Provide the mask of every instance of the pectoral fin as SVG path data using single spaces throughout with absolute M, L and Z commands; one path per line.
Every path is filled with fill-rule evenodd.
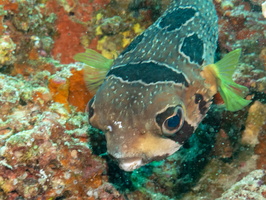
M 87 65 L 84 68 L 84 79 L 89 90 L 95 93 L 100 86 L 103 82 L 106 75 L 113 63 L 113 59 L 108 59 L 103 56 L 99 53 L 91 49 L 86 49 L 86 52 L 83 53 L 79 53 L 74 56 L 74 59 L 77 61 L 82 62 Z
M 216 88 L 216 92 L 220 93 L 228 111 L 236 111 L 241 109 L 250 103 L 250 100 L 248 100 L 244 99 L 244 98 L 248 92 L 248 88 L 245 87 L 236 83 L 232 80 L 232 76 L 234 72 L 239 59 L 241 53 L 241 49 L 237 49 L 229 53 L 221 60 L 214 64 L 208 65 L 203 69 L 203 75 L 207 82 Z

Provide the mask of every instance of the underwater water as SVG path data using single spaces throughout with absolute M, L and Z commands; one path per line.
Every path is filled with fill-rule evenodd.
M 237 83 L 245 86 L 250 90 L 247 98 L 253 101 L 241 111 L 228 112 L 217 95 L 207 115 L 193 134 L 176 153 L 162 160 L 153 162 L 131 172 L 126 172 L 120 169 L 115 161 L 106 155 L 106 141 L 103 133 L 89 125 L 86 110 L 87 103 L 95 94 L 88 90 L 84 81 L 84 64 L 75 62 L 73 56 L 88 49 L 93 49 L 110 59 L 116 58 L 131 42 L 134 38 L 148 28 L 164 12 L 171 0 L 94 0 L 90 1 L 80 0 L 73 1 L 47 0 L 38 1 L 32 0 L 1 0 L 0 5 L 0 153 L 0 199 L 59 199 L 120 199 L 131 200 L 152 199 L 165 200 L 172 199 L 185 200 L 204 199 L 208 200 L 251 199 L 261 200 L 266 199 L 266 123 L 266 19 L 263 13 L 262 0 L 213 0 L 218 17 L 219 31 L 218 47 L 215 56 L 217 61 L 233 49 L 242 48 L 242 54 L 233 79 Z

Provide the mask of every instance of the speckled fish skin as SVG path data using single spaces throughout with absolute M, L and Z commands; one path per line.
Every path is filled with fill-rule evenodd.
M 162 159 L 176 152 L 195 130 L 204 117 L 210 106 L 213 93 L 205 84 L 200 72 L 203 66 L 212 63 L 216 47 L 218 34 L 217 15 L 212 1 L 206 0 L 182 0 L 174 1 L 159 19 L 145 31 L 135 39 L 115 61 L 104 82 L 97 92 L 95 96 L 89 103 L 89 120 L 91 125 L 104 131 L 106 135 L 108 153 L 118 161 L 121 168 L 127 171 L 131 171 L 154 160 Z M 172 115 L 176 107 L 182 110 L 183 120 L 179 130 L 170 136 L 164 134 L 162 125 L 167 117 Z

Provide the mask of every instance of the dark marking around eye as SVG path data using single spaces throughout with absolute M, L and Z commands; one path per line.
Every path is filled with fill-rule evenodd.
M 161 113 L 156 116 L 156 121 L 159 126 L 162 127 L 163 122 L 165 121 L 167 117 L 171 116 L 174 112 L 176 107 L 169 107 L 166 109 L 167 110 Z
M 203 63 L 203 49 L 203 41 L 199 38 L 197 34 L 194 34 L 190 36 L 185 38 L 180 50 L 181 50 L 182 54 L 183 53 L 188 57 L 189 57 L 190 62 L 192 62 L 196 63 L 200 65 Z
M 171 31 L 177 29 L 178 29 L 195 15 L 196 12 L 197 11 L 192 8 L 179 8 L 177 9 L 163 17 L 160 22 L 159 25 L 161 28 L 166 28 L 167 31 Z
M 128 64 L 122 67 L 112 68 L 114 69 L 110 70 L 107 76 L 113 75 L 121 78 L 125 81 L 130 81 L 128 82 L 137 81 L 141 81 L 148 84 L 153 83 L 160 82 L 164 82 L 171 81 L 177 83 L 183 84 L 187 87 L 190 85 L 181 71 L 180 73 L 175 71 L 170 68 L 163 65 L 156 63 L 151 62 L 149 63 Z
M 130 44 L 120 55 L 121 56 L 135 48 L 136 48 L 137 45 L 141 42 L 144 37 L 144 34 L 141 34 L 137 36 Z
M 194 131 L 194 127 L 190 125 L 185 121 L 184 122 L 182 128 L 176 133 L 172 135 L 174 136 L 169 136 L 169 138 L 179 143 L 179 144 L 183 144 L 193 133 Z

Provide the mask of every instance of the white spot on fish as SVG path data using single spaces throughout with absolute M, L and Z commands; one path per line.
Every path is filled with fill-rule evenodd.
M 119 128 L 123 128 L 122 123 L 121 121 L 115 121 L 114 124 L 119 126 L 117 127 Z

